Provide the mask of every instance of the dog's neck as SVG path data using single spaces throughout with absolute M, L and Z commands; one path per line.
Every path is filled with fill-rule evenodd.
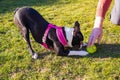
M 74 28 L 70 28 L 66 27 L 64 28 L 66 36 L 68 42 L 67 43 L 68 47 L 72 47 L 72 43 L 73 35 Z

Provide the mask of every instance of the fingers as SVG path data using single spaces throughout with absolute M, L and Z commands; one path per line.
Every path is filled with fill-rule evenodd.
M 91 46 L 92 41 L 93 39 L 93 37 L 92 32 L 91 34 L 88 41 L 88 46 L 87 44 L 88 47 Z
M 93 36 L 91 43 L 91 46 L 93 46 L 97 38 L 97 36 Z
M 88 42 L 88 47 L 94 45 L 95 42 L 97 37 L 91 34 L 91 35 Z
M 88 47 L 94 45 L 96 38 L 96 34 L 95 36 L 96 33 L 94 28 L 89 38 L 88 45 Z
M 88 46 L 90 46 L 94 45 L 94 44 L 97 38 L 98 40 L 98 44 L 100 44 L 102 37 L 102 29 L 100 28 L 94 28 L 91 34 L 88 42 Z
M 102 33 L 98 38 L 98 44 L 100 45 L 102 37 Z
M 90 36 L 88 42 L 88 46 L 87 44 L 88 47 L 91 46 L 92 38 L 92 36 Z

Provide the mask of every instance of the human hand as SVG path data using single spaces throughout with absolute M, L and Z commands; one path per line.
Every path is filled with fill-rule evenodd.
M 94 45 L 94 44 L 97 38 L 98 41 L 98 44 L 100 44 L 102 37 L 103 32 L 102 31 L 103 18 L 99 16 L 98 15 L 95 19 L 94 26 L 91 34 L 88 41 L 88 45 L 86 46 L 90 46 Z
M 95 45 L 94 44 L 97 38 L 98 42 L 98 44 L 100 44 L 102 37 L 103 32 L 102 31 L 102 27 L 98 27 L 100 28 L 93 28 L 92 32 L 89 38 L 88 45 L 89 46 Z

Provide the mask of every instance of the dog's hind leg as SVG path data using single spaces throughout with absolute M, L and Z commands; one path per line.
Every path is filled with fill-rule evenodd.
M 15 18 L 14 17 L 14 22 L 18 27 L 20 31 L 22 36 L 26 42 L 30 53 L 32 56 L 32 58 L 37 59 L 38 55 L 36 54 L 32 48 L 30 41 L 29 34 L 29 30 L 25 25 L 21 23 L 21 21 Z
M 32 58 L 37 59 L 38 55 L 36 54 L 32 48 L 30 41 L 29 35 L 29 31 L 26 27 L 24 30 L 23 28 L 24 32 L 22 34 L 24 39 L 25 39 L 26 42 L 30 53 L 32 56 Z

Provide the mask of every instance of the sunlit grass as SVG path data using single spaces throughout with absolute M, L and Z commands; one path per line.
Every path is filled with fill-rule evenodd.
M 34 42 L 33 38 L 31 37 L 33 41 L 32 42 L 33 49 L 34 49 L 36 53 L 38 53 L 40 57 L 36 60 L 32 59 L 28 51 L 27 46 L 19 32 L 18 28 L 14 25 L 13 21 L 13 17 L 15 8 L 23 6 L 28 6 L 32 7 L 38 11 L 45 19 L 51 23 L 55 24 L 59 26 L 64 26 L 73 27 L 74 23 L 76 20 L 80 22 L 81 26 L 81 30 L 83 34 L 85 39 L 84 42 L 87 42 L 93 26 L 97 1 L 95 0 L 89 1 L 91 0 L 20 0 L 18 1 L 14 0 L 8 1 L 10 0 L 1 0 L 0 3 L 0 8 L 1 6 L 0 13 L 0 80 L 119 80 L 120 78 L 120 27 L 112 24 L 109 20 L 109 16 L 110 14 L 111 8 L 110 8 L 104 21 L 103 32 L 103 37 L 101 45 L 97 45 L 97 51 L 95 54 L 89 55 L 85 57 L 64 57 L 56 56 L 53 51 L 48 51 L 41 47 L 38 43 Z

